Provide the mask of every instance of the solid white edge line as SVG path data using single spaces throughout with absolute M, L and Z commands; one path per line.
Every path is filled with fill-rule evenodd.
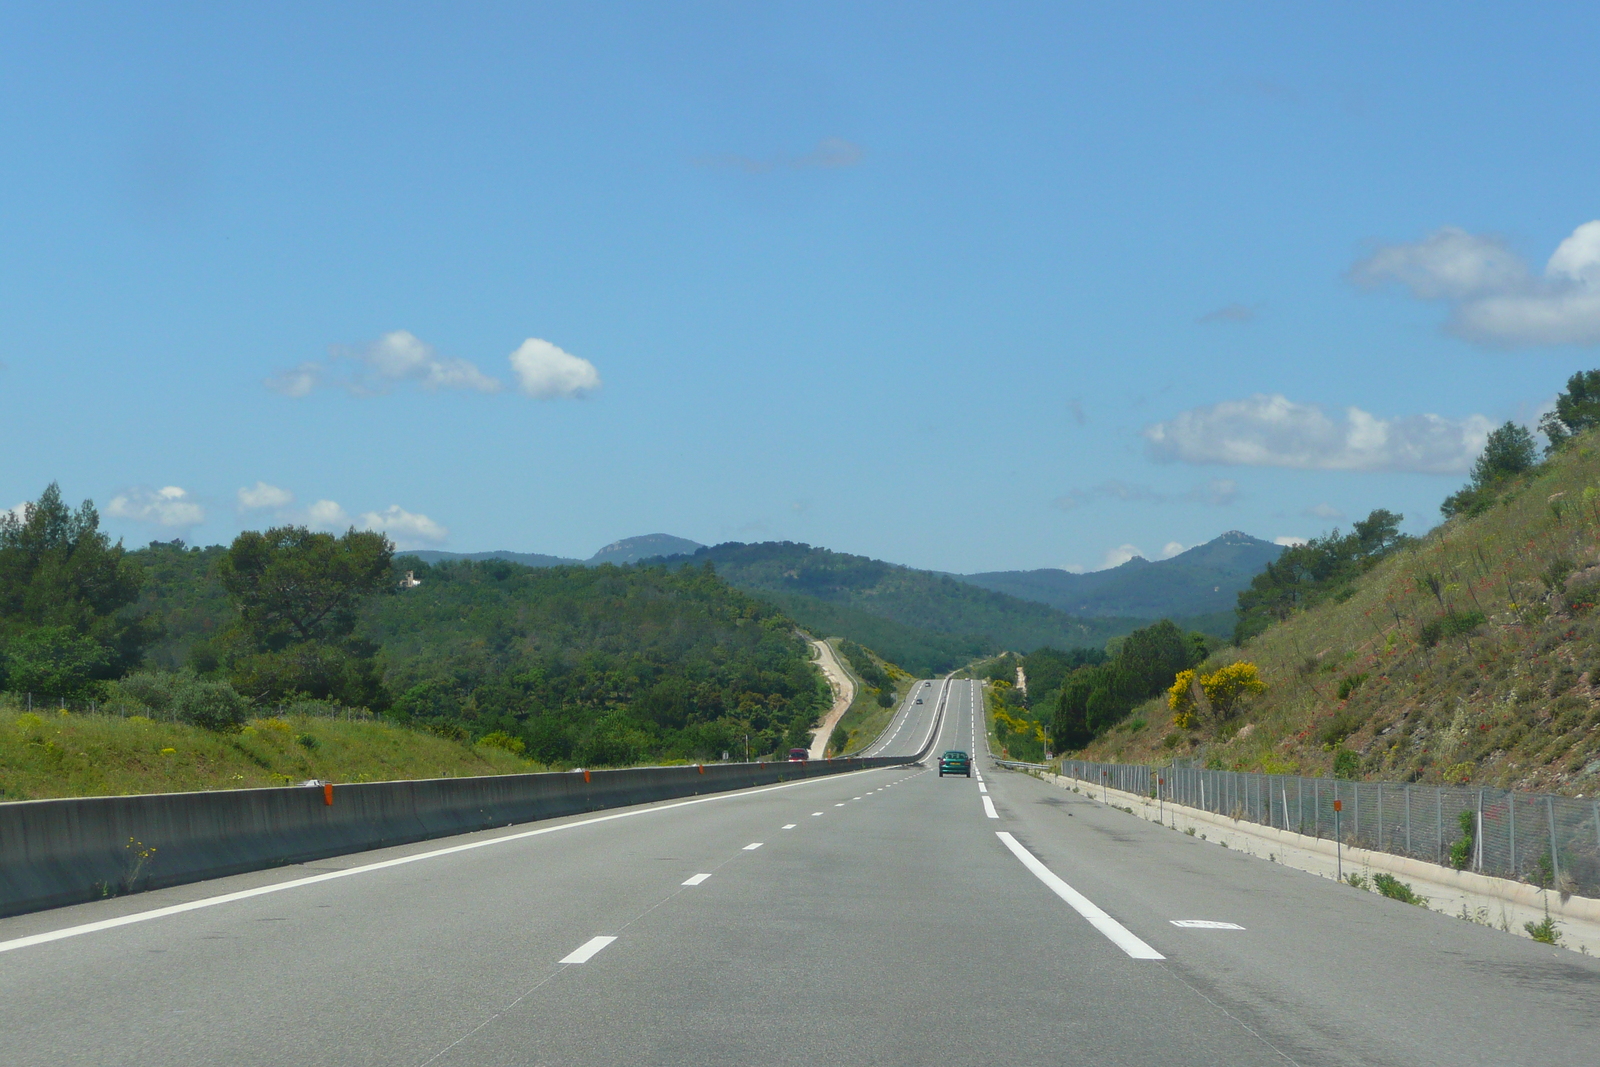
M 698 886 L 711 877 L 711 873 L 697 873 L 686 880 L 681 884 L 685 886 Z
M 981 798 L 987 818 L 997 819 L 998 815 L 994 807 L 992 799 L 988 796 L 984 794 Z
M 562 964 L 580 964 L 586 962 L 618 938 L 614 936 L 595 936 L 558 962 Z
M 624 812 L 619 812 L 467 843 L 234 892 L 26 936 L 0 942 L 1 953 L 106 930 L 324 882 L 590 825 L 698 804 L 727 800 L 829 781 L 834 775 L 738 791 L 733 791 Z
M 1029 852 L 1006 831 L 997 831 L 997 836 L 1027 869 L 1106 937 L 1133 959 L 1164 960 L 1164 956 L 1128 930 L 1091 901 L 1073 888 Z

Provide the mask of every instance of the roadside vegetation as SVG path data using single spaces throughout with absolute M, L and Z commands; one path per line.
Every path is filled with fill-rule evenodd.
M 1193 715 L 1170 695 L 1143 703 L 1134 714 L 1157 726 L 1140 732 L 1103 735 L 1085 749 L 1089 758 L 1149 761 L 1179 756 L 1220 768 L 1435 783 L 1477 783 L 1529 790 L 1591 795 L 1600 786 L 1600 502 L 1600 371 L 1575 375 L 1541 428 L 1550 442 L 1542 455 L 1529 431 L 1509 422 L 1493 432 L 1466 485 L 1442 504 L 1445 523 L 1417 540 L 1396 533 L 1400 516 L 1377 510 L 1346 534 L 1336 533 L 1285 553 L 1240 595 L 1238 645 L 1214 651 L 1196 668 L 1201 677 L 1248 663 L 1262 688 L 1208 714 Z
M 255 722 L 321 708 L 314 722 L 353 716 L 417 741 L 416 758 L 355 761 L 338 774 L 301 751 L 296 759 L 341 780 L 403 766 L 421 774 L 483 764 L 482 746 L 552 766 L 591 766 L 774 755 L 802 743 L 831 696 L 793 622 L 771 606 L 727 586 L 709 567 L 526 567 L 501 561 L 428 564 L 400 557 L 382 535 L 352 530 L 339 537 L 292 526 L 243 533 L 227 548 L 194 549 L 173 541 L 130 552 L 101 533 L 92 503 L 70 509 L 52 484 L 36 502 L 0 517 L 0 690 L 21 714 L 71 711 L 88 721 L 107 709 L 105 730 L 125 730 L 133 715 L 169 730 L 206 729 L 223 745 L 169 745 L 179 753 L 204 751 L 208 767 Z M 0 758 L 0 783 L 34 781 L 41 767 L 31 747 Z M 71 782 L 83 777 L 68 765 L 96 749 L 32 733 L 28 745 L 52 743 L 65 755 L 57 770 Z M 269 760 L 220 780 L 260 783 L 263 775 L 299 774 L 303 768 Z M 459 759 L 440 761 L 438 743 L 463 747 Z M 165 773 L 152 776 L 149 789 L 174 788 Z M 15 786 L 31 796 L 42 786 Z
M 0 799 L 11 800 L 281 786 L 312 779 L 354 782 L 532 772 L 545 769 L 490 741 L 477 744 L 451 740 L 377 720 L 348 720 L 293 713 L 247 720 L 234 730 L 218 731 L 182 722 L 106 713 L 67 713 L 44 707 L 24 712 L 9 695 L 0 698 Z
M 898 709 L 899 703 L 911 690 L 916 680 L 912 675 L 863 646 L 847 639 L 830 639 L 838 654 L 857 681 L 855 697 L 851 706 L 840 719 L 829 747 L 830 754 L 837 755 L 857 752 L 871 744 L 882 732 Z

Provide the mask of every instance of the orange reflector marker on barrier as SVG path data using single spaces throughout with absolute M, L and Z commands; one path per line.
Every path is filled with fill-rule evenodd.
M 332 783 L 324 783 L 323 787 L 324 801 L 326 806 L 332 806 L 333 802 L 333 787 Z
M 698 767 L 698 773 L 703 775 L 705 772 L 704 765 L 701 763 Z
M 586 769 L 583 772 L 584 781 L 587 783 L 591 781 L 590 771 Z

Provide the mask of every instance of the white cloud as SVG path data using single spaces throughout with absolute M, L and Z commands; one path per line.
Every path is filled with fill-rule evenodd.
M 1185 550 L 1185 546 L 1179 542 L 1173 541 L 1167 543 L 1163 548 L 1159 558 L 1163 559 L 1167 559 L 1177 555 Z
M 1344 513 L 1338 509 L 1326 503 L 1320 503 L 1307 509 L 1302 513 L 1306 516 L 1328 520 L 1337 520 L 1344 518 Z
M 289 397 L 304 397 L 323 385 L 337 386 L 355 395 L 367 396 L 388 393 L 399 383 L 416 382 L 429 391 L 464 389 L 493 394 L 503 388 L 503 383 L 482 373 L 475 364 L 463 359 L 441 357 L 433 347 L 406 330 L 397 329 L 362 347 L 333 346 L 327 363 L 306 362 L 266 380 L 267 388 Z
M 206 516 L 204 508 L 193 500 L 189 493 L 180 487 L 170 486 L 155 490 L 141 487 L 130 489 L 112 498 L 107 507 L 108 515 L 156 525 L 166 528 L 187 528 L 199 525 L 205 521 Z
M 559 397 L 579 397 L 600 387 L 601 379 L 595 366 L 587 360 L 570 354 L 550 342 L 535 338 L 527 338 L 508 358 L 523 393 L 537 399 L 549 399 Z
M 1467 470 L 1481 450 L 1494 423 L 1479 414 L 1455 421 L 1430 414 L 1384 419 L 1352 406 L 1332 415 L 1318 405 L 1294 403 L 1281 395 L 1256 394 L 1250 397 L 1186 411 L 1170 420 L 1147 426 L 1143 432 L 1151 458 L 1161 462 L 1284 467 L 1298 469 L 1459 473 Z
M 431 546 L 444 543 L 448 538 L 449 530 L 424 514 L 408 512 L 396 505 L 392 505 L 382 512 L 366 512 L 361 515 L 360 522 L 364 529 L 384 532 L 402 549 Z
M 315 529 L 341 532 L 349 528 L 352 524 L 349 516 L 339 504 L 333 501 L 324 499 L 315 502 L 307 508 L 304 517 L 305 525 Z
M 336 353 L 356 362 L 361 369 L 355 388 L 359 390 L 383 392 L 399 381 L 416 381 L 431 392 L 441 389 L 469 389 L 487 393 L 497 392 L 503 387 L 501 382 L 482 373 L 474 364 L 462 359 L 440 357 L 434 348 L 406 330 L 389 332 L 362 349 Z
M 1086 569 L 1082 564 L 1076 563 L 1072 563 L 1064 566 L 1062 569 L 1070 573 L 1077 574 L 1085 573 Z
M 237 492 L 239 510 L 276 509 L 286 507 L 294 501 L 293 494 L 289 491 L 258 480 L 254 487 L 240 488 Z
M 1370 289 L 1393 281 L 1406 287 L 1417 299 L 1446 301 L 1452 309 L 1446 329 L 1470 341 L 1497 346 L 1600 344 L 1600 220 L 1584 223 L 1563 241 L 1547 261 L 1542 275 L 1533 275 L 1526 262 L 1499 238 L 1471 234 L 1449 226 L 1418 242 L 1383 247 L 1352 267 L 1349 278 L 1357 284 Z
M 285 396 L 296 398 L 308 395 L 323 381 L 324 366 L 313 362 L 305 362 L 292 369 L 286 370 L 265 380 L 264 384 L 270 390 Z
M 1136 557 L 1144 557 L 1144 552 L 1132 544 L 1124 544 L 1108 550 L 1103 557 L 1100 569 L 1107 569 L 1119 566 Z
M 1274 544 L 1282 546 L 1291 547 L 1306 544 L 1308 539 L 1303 537 L 1288 535 L 1280 535 L 1274 538 Z
M 25 521 L 29 502 L 24 501 L 11 508 L 0 512 L 0 520 L 3 520 L 7 515 L 19 522 Z

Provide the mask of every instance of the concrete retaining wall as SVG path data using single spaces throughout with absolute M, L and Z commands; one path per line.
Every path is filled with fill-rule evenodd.
M 798 763 L 730 764 L 477 777 L 303 787 L 65 799 L 0 803 L 0 915 L 10 915 L 353 852 L 578 813 L 912 762 L 916 757 L 876 757 Z

